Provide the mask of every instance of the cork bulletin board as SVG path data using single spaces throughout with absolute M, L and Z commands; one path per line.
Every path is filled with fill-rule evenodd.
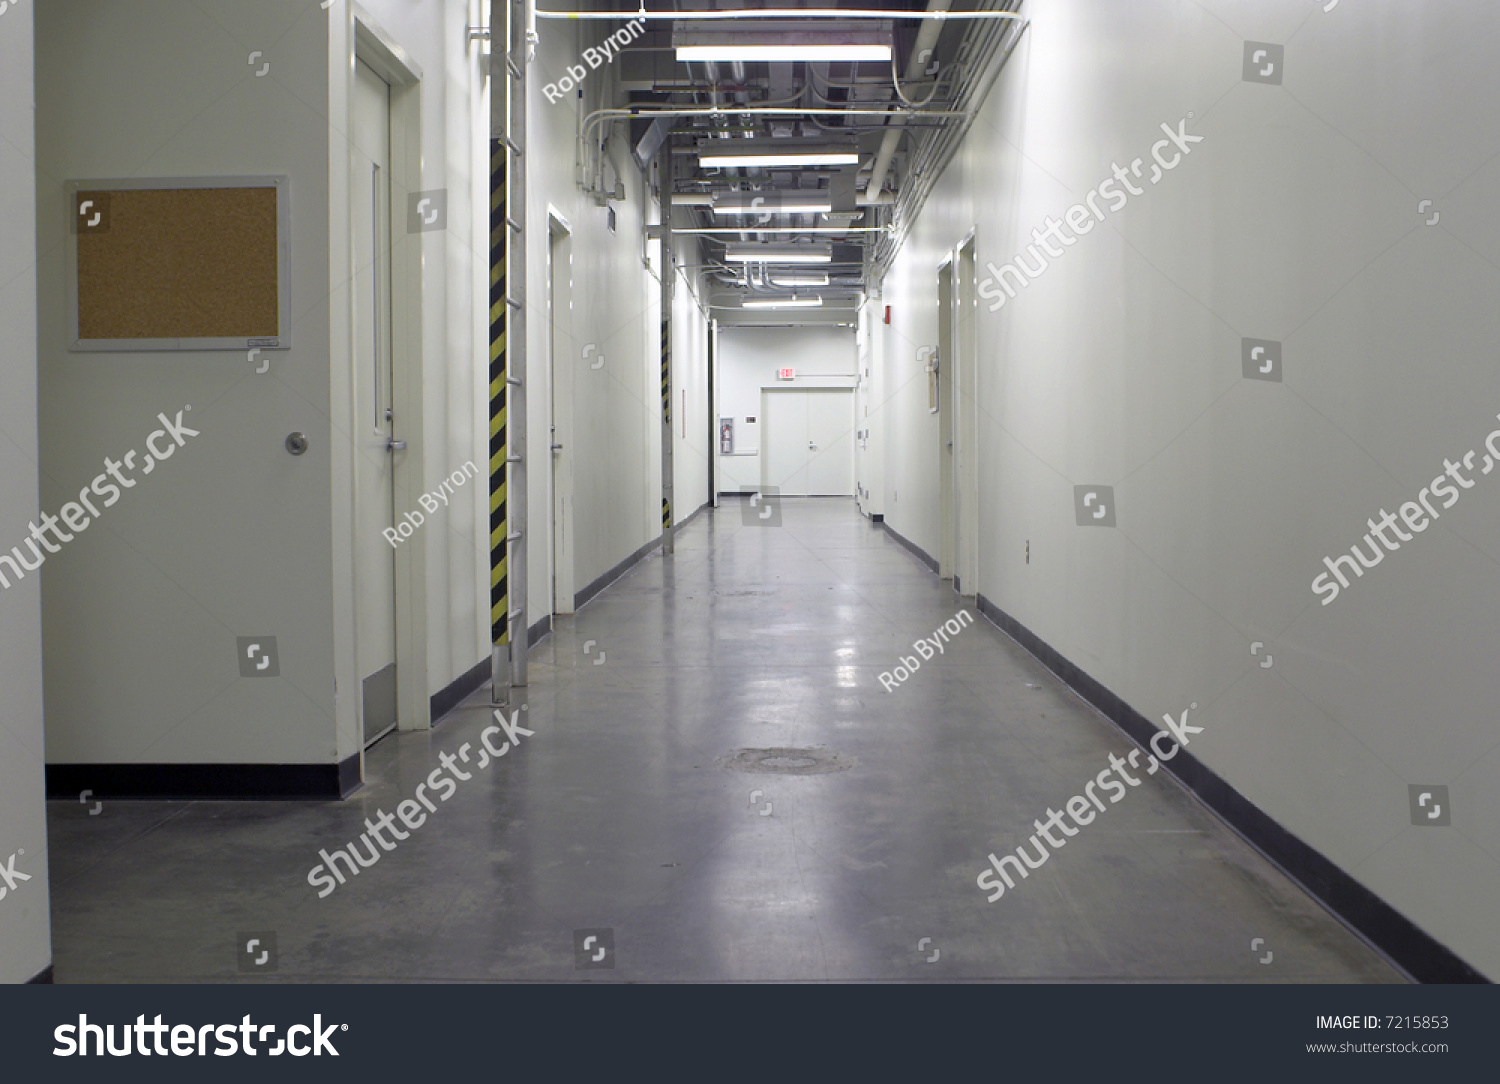
M 142 179 L 70 182 L 67 187 L 71 221 L 68 278 L 72 350 L 132 351 L 284 349 L 288 346 L 289 264 L 287 178 L 281 177 Z

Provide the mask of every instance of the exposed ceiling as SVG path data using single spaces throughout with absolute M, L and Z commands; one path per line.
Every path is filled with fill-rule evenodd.
M 760 3 L 657 0 L 647 11 L 679 10 L 681 18 L 652 19 L 616 61 L 622 99 L 584 126 L 582 145 L 588 186 L 601 201 L 617 196 L 613 182 L 606 184 L 603 142 L 611 132 L 625 137 L 643 165 L 668 144 L 673 205 L 691 207 L 692 226 L 680 211 L 674 218 L 676 230 L 698 229 L 700 262 L 709 271 L 715 315 L 724 323 L 782 324 L 853 323 L 864 291 L 882 279 L 896 248 L 1026 24 L 1012 13 L 1020 0 L 959 0 L 949 18 L 915 19 L 900 13 L 950 10 L 947 0 L 846 0 L 809 6 L 796 0 Z M 590 6 L 568 3 L 569 9 L 620 12 L 620 22 L 595 23 L 613 30 L 639 11 L 636 5 L 618 1 Z M 872 59 L 803 59 L 817 45 L 827 54 L 847 55 L 851 48 Z M 723 14 L 774 9 L 786 17 Z M 679 50 L 716 56 L 721 59 L 679 59 Z

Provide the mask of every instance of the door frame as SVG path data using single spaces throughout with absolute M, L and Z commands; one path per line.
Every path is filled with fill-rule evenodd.
M 952 580 L 954 575 L 955 534 L 954 451 L 952 396 L 951 392 L 953 339 L 952 302 L 954 294 L 954 253 L 950 250 L 937 264 L 938 331 L 936 349 L 937 402 L 938 480 L 940 535 L 938 575 L 943 580 Z
M 353 56 L 370 66 L 390 86 L 390 237 L 386 240 L 390 257 L 390 332 L 392 363 L 393 437 L 407 442 L 407 451 L 392 456 L 393 514 L 415 508 L 424 489 L 425 442 L 423 428 L 422 319 L 422 233 L 407 233 L 405 211 L 409 194 L 421 190 L 420 93 L 421 71 L 405 50 L 356 3 L 353 12 Z M 426 532 L 418 531 L 395 552 L 395 627 L 398 731 L 430 729 L 430 702 L 427 690 L 427 647 Z M 358 621 L 353 632 L 358 643 Z
M 566 509 L 575 496 L 572 480 L 572 443 L 576 436 L 573 423 L 574 380 L 578 359 L 568 358 L 559 366 L 557 329 L 559 317 L 554 290 L 556 271 L 554 260 L 556 245 L 573 238 L 571 225 L 563 214 L 549 202 L 546 256 L 547 367 L 549 443 L 561 442 L 561 456 L 549 449 L 548 491 L 549 495 L 549 564 L 551 568 L 550 605 L 552 614 L 571 614 L 575 612 L 576 588 L 576 502 L 571 517 Z M 560 550 L 567 550 L 568 526 L 574 527 L 572 560 L 562 560 Z M 571 341 L 571 289 L 566 314 L 567 341 Z M 555 425 L 561 430 L 560 434 L 552 430 Z M 564 477 L 559 485 L 559 472 Z
M 977 340 L 975 278 L 975 230 L 971 229 L 937 264 L 938 316 L 938 447 L 941 538 L 939 560 L 939 578 L 952 580 L 956 592 L 973 596 L 978 590 L 978 539 L 979 493 L 977 477 Z
M 841 393 L 849 396 L 851 423 L 857 423 L 857 389 L 851 385 L 821 385 L 799 386 L 784 385 L 780 386 L 762 386 L 761 391 L 759 434 L 759 484 L 762 489 L 768 485 L 767 475 L 771 429 L 768 420 L 770 416 L 769 397 L 779 394 L 796 393 L 808 394 L 826 392 Z M 854 424 L 847 430 L 851 440 L 850 466 L 851 490 L 850 494 L 834 495 L 795 494 L 791 496 L 857 496 L 851 489 L 858 484 L 857 440 L 854 436 Z
M 975 257 L 975 231 L 971 230 L 954 248 L 951 319 L 952 362 L 949 367 L 952 396 L 951 429 L 953 442 L 954 556 L 954 587 L 960 593 L 971 597 L 978 592 L 978 532 L 979 509 L 977 419 L 978 388 L 977 307 Z

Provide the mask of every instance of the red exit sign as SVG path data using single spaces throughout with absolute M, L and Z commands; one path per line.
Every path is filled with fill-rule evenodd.
M 791 380 L 795 378 L 795 370 L 792 368 L 782 368 L 777 371 L 777 379 L 786 380 Z

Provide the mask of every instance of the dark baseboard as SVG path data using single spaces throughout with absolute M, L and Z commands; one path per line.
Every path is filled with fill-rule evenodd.
M 936 575 L 939 571 L 939 564 L 931 555 L 895 530 L 881 517 L 879 521 L 881 527 L 896 541 L 912 553 Z
M 491 680 L 492 672 L 492 661 L 488 657 L 475 665 L 430 697 L 430 725 L 434 727 L 464 700 Z M 552 631 L 552 615 L 548 614 L 528 627 L 528 651 Z
M 434 725 L 471 694 L 484 685 L 491 678 L 491 659 L 485 658 L 430 697 L 430 725 Z
M 321 799 L 340 800 L 361 786 L 359 753 L 336 764 L 50 764 L 46 765 L 46 790 L 48 798 L 74 798 L 86 788 L 98 799 L 255 800 Z
M 604 590 L 653 550 L 661 546 L 660 536 L 649 541 L 630 555 L 575 594 L 574 609 L 578 610 Z
M 430 724 L 434 725 L 491 678 L 491 659 L 485 658 L 430 697 Z M 610 584 L 661 542 L 657 539 L 649 543 L 619 565 L 575 595 L 575 608 L 580 607 Z M 528 651 L 553 631 L 552 615 L 548 614 L 528 627 Z M 704 504 L 678 526 L 682 526 L 703 510 Z
M 49 965 L 31 978 L 27 980 L 26 984 L 54 984 L 54 965 Z
M 581 590 L 575 593 L 574 608 L 576 612 L 622 576 L 632 567 L 655 549 L 661 546 L 661 538 L 657 537 L 649 541 L 608 571 L 601 575 Z M 674 532 L 680 531 L 707 508 L 712 507 L 705 501 L 688 516 L 674 525 Z
M 688 525 L 706 509 L 711 507 L 711 503 L 706 501 L 686 517 L 675 525 L 674 531 L 680 531 Z
M 1174 758 L 1161 764 L 1209 809 L 1338 918 L 1417 981 L 1424 983 L 1489 983 L 1483 975 L 1317 851 L 1285 829 L 1185 749 L 1179 748 Z M 1159 728 L 1009 615 L 981 595 L 976 599 L 979 611 L 1144 749 Z

